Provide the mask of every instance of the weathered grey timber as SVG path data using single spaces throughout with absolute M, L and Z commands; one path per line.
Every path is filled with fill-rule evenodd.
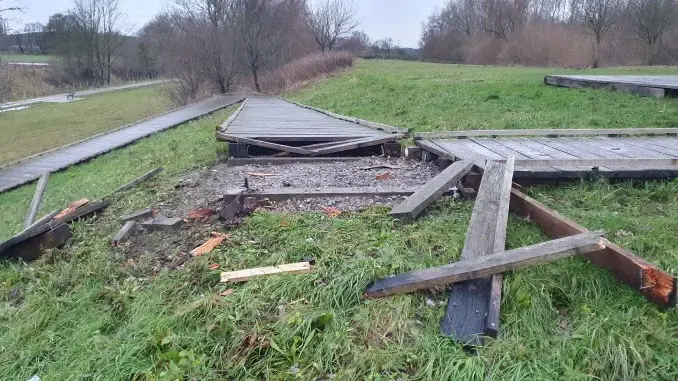
M 324 163 L 339 162 L 358 161 L 362 159 L 359 157 L 259 157 L 257 158 L 230 158 L 226 164 L 230 167 L 234 167 L 248 165 L 281 165 L 301 163 Z
M 378 298 L 403 293 L 407 293 L 469 280 L 487 277 L 509 271 L 550 262 L 575 255 L 601 250 L 602 232 L 588 232 L 572 236 L 498 253 L 494 253 L 441 266 L 400 274 L 377 281 L 364 293 L 367 298 Z
M 412 187 L 378 188 L 374 187 L 364 187 L 338 188 L 330 187 L 328 188 L 284 188 L 266 191 L 254 192 L 245 193 L 245 196 L 257 199 L 268 199 L 274 201 L 279 201 L 293 199 L 300 199 L 341 196 L 354 197 L 374 197 L 409 196 L 415 193 L 418 188 Z M 234 194 L 226 195 L 225 200 L 236 195 Z
M 25 220 L 24 225 L 24 229 L 28 229 L 34 222 L 41 203 L 44 192 L 46 188 L 50 173 L 46 171 L 40 178 L 36 187 L 35 193 L 30 205 L 28 214 Z
M 125 184 L 116 189 L 113 193 L 122 192 L 128 190 L 149 179 L 154 177 L 158 174 L 163 171 L 163 167 L 159 167 L 152 170 L 143 175 L 136 178 L 128 183 Z
M 245 143 L 251 146 L 257 146 L 300 155 L 314 155 L 327 154 L 395 141 L 403 136 L 403 130 L 377 123 L 369 122 L 343 116 L 305 106 L 298 105 L 278 98 L 262 96 L 253 96 L 248 99 L 237 112 L 236 116 L 226 121 L 216 135 L 217 139 L 234 143 Z M 348 144 L 359 139 L 359 144 L 355 146 Z M 323 144 L 337 141 L 336 145 Z M 346 142 L 347 146 L 339 146 Z
M 38 178 L 47 171 L 53 172 L 67 168 L 72 165 L 85 161 L 110 151 L 127 145 L 148 136 L 198 118 L 238 102 L 243 98 L 239 96 L 219 96 L 156 116 L 106 133 L 100 134 L 82 141 L 29 157 L 0 168 L 0 193 L 30 182 Z
M 458 161 L 451 165 L 423 186 L 403 202 L 392 209 L 388 214 L 396 216 L 406 216 L 411 218 L 415 218 L 429 205 L 441 197 L 443 193 L 449 190 L 452 185 L 458 181 L 472 169 L 473 165 L 473 161 Z
M 172 230 L 178 228 L 183 225 L 185 221 L 180 218 L 176 218 L 158 217 L 151 220 L 146 221 L 141 223 L 141 227 L 142 226 L 148 229 L 155 230 Z
M 668 178 L 678 177 L 678 137 L 669 136 L 657 137 L 616 137 L 594 136 L 566 137 L 524 137 L 418 140 L 414 142 L 424 150 L 439 157 L 455 161 L 474 159 L 477 166 L 482 168 L 483 161 L 505 161 L 508 156 L 516 156 L 514 176 L 516 180 L 552 180 L 597 177 L 641 179 Z
M 651 135 L 653 136 L 678 135 L 678 128 L 621 128 L 617 129 L 521 129 L 499 130 L 471 130 L 449 131 L 418 133 L 413 139 L 420 140 L 450 138 L 492 137 L 525 136 L 545 136 L 549 137 L 572 136 L 637 136 Z
M 511 157 L 506 164 L 491 162 L 487 163 L 475 203 L 461 256 L 462 260 L 472 259 L 504 251 L 515 157 Z M 484 336 L 494 336 L 498 331 L 500 302 L 501 298 L 501 273 L 494 276 L 456 283 L 452 286 L 452 293 L 448 301 L 447 311 L 441 323 L 441 333 L 467 345 L 474 346 L 482 344 Z
M 151 208 L 147 208 L 147 209 L 140 210 L 127 215 L 120 218 L 120 222 L 125 223 L 131 221 L 137 221 L 139 220 L 151 218 L 155 215 L 156 211 L 155 210 Z
M 124 225 L 116 234 L 111 241 L 112 246 L 117 246 L 131 235 L 134 231 L 137 225 L 136 221 L 127 221 Z
M 661 98 L 665 96 L 676 96 L 676 90 L 678 90 L 678 76 L 672 75 L 644 75 L 640 76 L 626 75 L 553 75 L 546 76 L 544 80 L 545 84 L 573 88 L 611 88 L 620 91 L 629 92 L 641 95 Z

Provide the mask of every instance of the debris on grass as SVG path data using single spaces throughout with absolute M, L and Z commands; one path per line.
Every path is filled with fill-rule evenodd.
M 88 199 L 82 199 L 72 203 L 65 209 L 55 216 L 54 219 L 60 220 L 61 219 L 74 212 L 79 208 L 84 205 L 90 202 L 90 200 Z
M 127 221 L 123 227 L 118 232 L 113 238 L 111 242 L 112 246 L 117 246 L 131 235 L 134 231 L 137 225 L 136 221 Z
M 369 170 L 378 169 L 404 169 L 404 167 L 396 165 L 388 164 L 381 164 L 377 165 L 365 167 L 360 168 L 360 169 L 365 171 Z
M 255 277 L 282 274 L 305 274 L 310 272 L 311 268 L 311 264 L 308 262 L 302 262 L 298 263 L 295 263 L 276 266 L 256 268 L 227 272 L 222 272 L 221 277 L 221 282 L 224 283 L 229 282 L 233 283 L 240 282 L 245 282 Z
M 230 238 L 230 236 L 225 234 L 216 232 L 212 232 L 211 234 L 213 237 L 206 242 L 200 246 L 192 250 L 191 253 L 194 257 L 201 256 L 210 252 L 223 243 L 224 240 Z
M 327 216 L 330 218 L 335 218 L 342 214 L 342 211 L 339 209 L 335 207 L 329 207 L 323 206 L 322 208 Z
M 217 270 L 220 266 L 219 264 L 213 263 L 215 264 L 211 264 L 208 268 L 211 270 Z
M 157 217 L 157 218 L 143 222 L 141 225 L 146 228 L 150 229 L 159 230 L 171 230 L 179 227 L 184 224 L 184 220 L 180 218 Z
M 210 208 L 199 208 L 190 211 L 187 216 L 188 221 L 189 220 L 198 221 L 202 221 L 208 218 L 215 213 L 215 210 Z
M 232 289 L 229 289 L 220 293 L 220 296 L 225 297 L 229 296 L 230 295 L 235 291 L 231 288 Z
M 389 172 L 386 172 L 376 175 L 376 179 L 380 181 L 384 181 L 390 179 L 391 177 L 391 173 Z
M 125 223 L 129 221 L 137 221 L 139 220 L 151 218 L 155 216 L 157 212 L 156 210 L 151 208 L 147 208 L 139 211 L 134 212 L 128 215 L 124 216 L 120 218 L 120 222 Z

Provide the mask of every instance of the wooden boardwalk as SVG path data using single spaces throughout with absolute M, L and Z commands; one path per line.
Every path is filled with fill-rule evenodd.
M 219 96 L 181 108 L 108 132 L 62 147 L 23 159 L 0 168 L 0 193 L 12 189 L 37 179 L 45 172 L 53 172 L 65 169 L 72 165 L 88 160 L 117 148 L 123 147 L 140 139 L 161 131 L 171 128 L 229 106 L 242 100 L 241 96 Z
M 554 75 L 550 76 L 545 76 L 545 84 L 565 87 L 578 88 L 588 87 L 595 88 L 612 88 L 616 90 L 630 92 L 642 95 L 651 96 L 660 98 L 666 96 L 678 96 L 678 75 L 643 75 L 639 76 L 631 75 Z
M 440 140 L 417 140 L 416 144 L 425 150 L 441 157 L 453 160 L 474 160 L 478 164 L 486 160 L 497 161 L 505 160 L 510 156 L 515 156 L 516 160 L 514 175 L 515 179 L 568 179 L 601 176 L 611 178 L 635 178 L 642 179 L 678 177 L 678 137 L 669 136 L 661 137 L 542 137 L 480 138 Z

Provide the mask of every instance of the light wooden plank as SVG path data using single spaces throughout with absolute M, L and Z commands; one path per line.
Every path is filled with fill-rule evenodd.
M 24 229 L 28 229 L 34 222 L 41 203 L 43 195 L 45 190 L 50 176 L 50 172 L 45 172 L 40 178 L 37 184 L 35 192 L 29 208 L 29 211 L 25 220 L 24 225 Z
M 267 276 L 279 274 L 302 274 L 309 273 L 311 269 L 311 266 L 309 262 L 302 262 L 298 263 L 288 264 L 277 266 L 265 267 L 248 269 L 229 272 L 222 272 L 221 277 L 221 283 L 231 282 L 232 283 L 249 281 L 251 279 L 255 277 Z
M 458 181 L 470 171 L 474 165 L 472 161 L 458 161 L 451 165 L 438 175 L 423 186 L 416 192 L 402 203 L 391 210 L 389 214 L 395 216 L 406 216 L 412 218 L 416 218 L 426 207 L 440 198 L 445 191 L 449 190 L 452 185 Z
M 550 262 L 571 256 L 605 249 L 602 240 L 602 232 L 587 232 L 576 235 L 507 251 L 489 254 L 437 267 L 400 274 L 378 281 L 368 288 L 364 295 L 368 298 L 379 298 L 397 294 L 408 293 L 468 280 L 487 277 L 509 271 Z

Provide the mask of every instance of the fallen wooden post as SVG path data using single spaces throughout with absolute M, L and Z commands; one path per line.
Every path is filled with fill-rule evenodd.
M 403 202 L 392 209 L 389 214 L 395 216 L 406 216 L 411 218 L 415 218 L 429 205 L 441 197 L 443 193 L 449 190 L 452 185 L 458 181 L 470 171 L 473 166 L 473 162 L 463 161 L 457 161 L 423 186 Z
M 44 192 L 46 188 L 50 174 L 51 173 L 47 172 L 41 176 L 37 184 L 35 192 L 29 208 L 29 212 L 25 220 L 24 225 L 24 229 L 28 229 L 34 222 L 41 203 Z
M 190 253 L 194 256 L 201 256 L 210 252 L 223 243 L 224 240 L 230 237 L 229 235 L 221 233 L 215 232 L 210 233 L 213 237 L 204 243 L 200 246 L 194 249 Z
M 397 294 L 407 293 L 468 280 L 488 277 L 497 274 L 530 266 L 548 263 L 560 259 L 597 250 L 603 249 L 602 232 L 588 232 L 534 245 L 465 260 L 437 267 L 395 275 L 378 281 L 368 288 L 364 295 L 368 298 L 379 298 Z
M 248 269 L 229 272 L 222 272 L 221 277 L 221 283 L 229 282 L 233 283 L 249 281 L 252 277 L 265 276 L 279 274 L 300 274 L 309 273 L 311 269 L 311 264 L 308 262 L 301 262 L 299 263 L 288 264 L 277 266 L 265 267 Z
M 183 219 L 179 218 L 158 217 L 151 220 L 145 221 L 140 225 L 151 230 L 172 230 L 181 227 L 185 222 Z
M 76 210 L 86 204 L 91 200 L 85 198 L 71 203 L 67 208 L 63 210 L 54 217 L 54 219 L 59 220 L 63 218 L 67 215 L 74 212 Z
M 655 265 L 610 242 L 605 242 L 605 248 L 584 254 L 587 259 L 597 266 L 609 270 L 616 279 L 642 293 L 647 299 L 663 308 L 671 308 L 676 306 L 676 299 L 678 287 L 678 280 L 672 275 L 662 270 Z M 528 218 L 533 221 L 551 238 L 559 238 L 587 232 L 586 228 L 567 218 L 530 197 L 513 188 L 511 192 L 511 211 L 524 218 Z
M 111 241 L 112 246 L 117 246 L 131 235 L 134 231 L 137 225 L 135 221 L 127 221 L 123 227 L 116 234 Z
M 52 221 L 19 234 L 4 242 L 0 243 L 0 259 L 22 258 L 26 262 L 37 258 L 44 250 L 56 248 L 64 245 L 71 237 L 69 226 L 56 221 Z
M 86 218 L 101 212 L 108 207 L 110 203 L 107 201 L 102 201 L 98 202 L 89 202 L 81 206 L 76 209 L 60 215 L 56 216 L 54 219 L 63 223 L 69 223 L 78 220 Z
M 114 193 L 118 193 L 132 188 L 145 181 L 154 177 L 158 174 L 163 171 L 163 167 L 159 167 L 133 180 L 128 183 L 121 186 L 114 191 L 110 194 L 103 198 L 105 199 Z
M 328 188 L 283 188 L 265 191 L 252 192 L 246 193 L 247 197 L 251 197 L 257 199 L 267 199 L 271 201 L 280 201 L 292 199 L 304 199 L 330 197 L 381 197 L 404 196 L 409 196 L 415 193 L 418 188 L 410 187 L 391 187 L 387 188 L 373 187 L 360 187 L 346 188 L 330 187 Z M 226 196 L 224 200 L 227 206 L 226 201 L 230 201 L 233 194 Z
M 124 216 L 120 218 L 120 222 L 125 223 L 129 221 L 137 221 L 139 220 L 151 218 L 155 216 L 156 212 L 156 210 L 151 208 L 147 208 L 139 211 L 134 212 L 128 215 Z
M 220 132 L 217 132 L 216 135 L 217 139 L 252 145 L 261 147 L 268 148 L 280 151 L 305 155 L 309 155 L 313 154 L 313 151 L 304 149 L 302 148 L 289 146 L 265 141 L 257 139 L 241 137 Z
M 41 218 L 37 221 L 36 221 L 30 226 L 22 231 L 25 232 L 30 231 L 30 230 L 48 223 L 54 219 L 54 217 L 60 213 L 61 212 L 57 209 L 49 213 Z
M 461 256 L 462 261 L 504 251 L 512 180 L 515 159 L 512 155 L 506 164 L 487 162 L 467 232 L 465 243 Z M 482 344 L 484 336 L 496 337 L 498 333 L 502 280 L 502 275 L 498 274 L 494 276 L 456 283 L 453 286 L 446 313 L 441 323 L 441 333 L 468 345 L 474 346 Z
M 405 137 L 401 134 L 393 134 L 385 136 L 374 136 L 351 142 L 340 142 L 340 144 L 328 147 L 311 150 L 312 156 L 325 155 L 340 152 L 352 150 L 360 148 L 372 146 L 394 141 Z

